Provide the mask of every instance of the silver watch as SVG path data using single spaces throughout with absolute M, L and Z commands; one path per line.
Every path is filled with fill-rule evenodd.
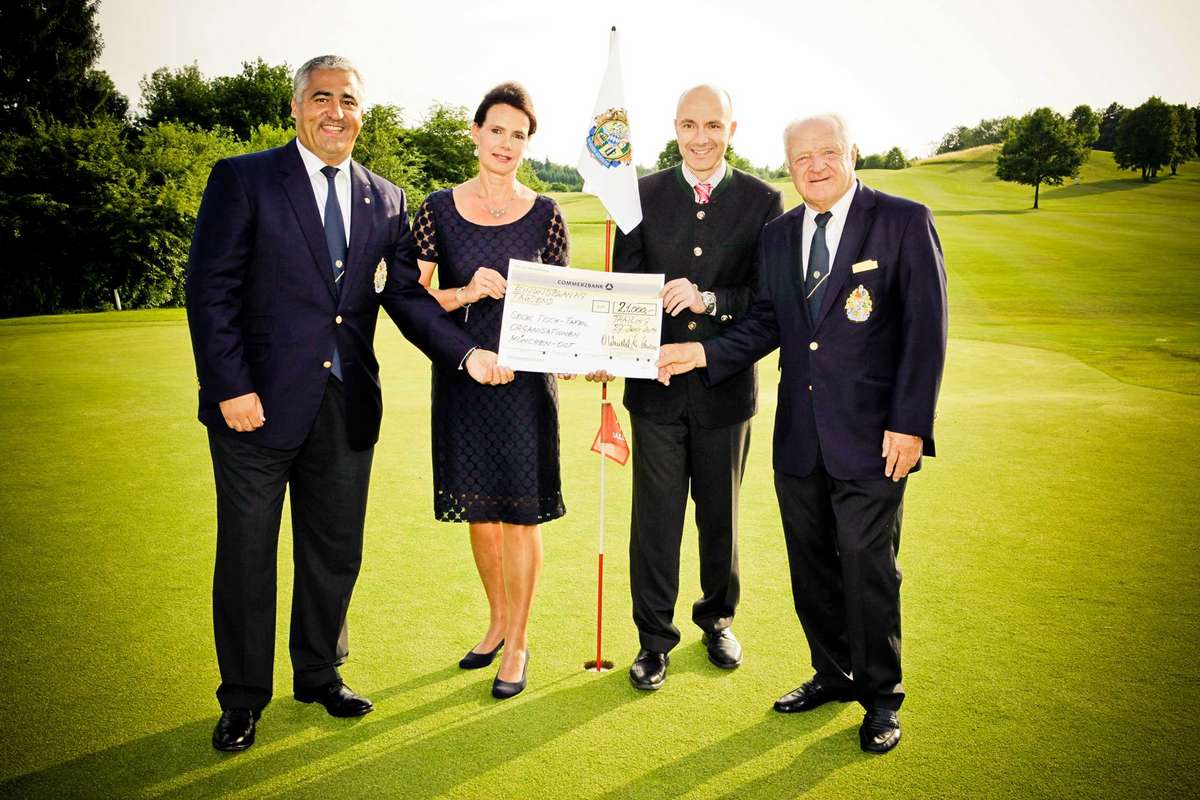
M 716 311 L 716 296 L 714 292 L 710 291 L 701 292 L 701 297 L 705 307 L 704 314 L 709 315 L 715 315 Z

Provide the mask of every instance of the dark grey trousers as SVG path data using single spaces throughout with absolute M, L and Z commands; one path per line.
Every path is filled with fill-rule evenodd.
M 905 478 L 897 483 L 881 475 L 879 480 L 845 481 L 828 476 L 821 462 L 810 476 L 797 477 L 775 472 L 775 483 L 787 548 L 795 608 L 810 647 L 813 668 L 826 686 L 851 688 L 865 707 L 898 710 L 904 698 L 900 658 L 901 628 L 899 591 L 902 576 L 896 562 L 899 546 Z
M 213 589 L 214 632 L 221 682 L 216 694 L 221 707 L 261 709 L 271 700 L 276 616 L 277 546 L 285 489 L 290 490 L 294 572 L 289 648 L 295 689 L 313 688 L 338 679 L 337 669 L 348 655 L 346 613 L 360 567 L 372 450 L 354 451 L 347 444 L 344 397 L 341 382 L 331 378 L 309 436 L 298 449 L 278 450 L 247 442 L 234 433 L 208 433 L 216 486 L 218 531 Z
M 633 456 L 633 487 L 630 544 L 630 574 L 633 614 L 642 647 L 656 652 L 669 652 L 680 640 L 680 631 L 672 622 L 679 589 L 680 549 L 689 488 L 695 505 L 695 522 L 698 532 L 702 597 L 693 604 L 692 619 L 702 631 L 713 632 L 730 627 L 740 595 L 737 546 L 738 499 L 750 442 L 750 420 L 717 429 L 703 428 L 687 417 L 665 425 L 631 413 Z

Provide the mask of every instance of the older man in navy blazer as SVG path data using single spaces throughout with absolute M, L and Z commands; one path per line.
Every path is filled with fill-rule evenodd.
M 283 147 L 221 161 L 213 168 L 198 216 L 187 273 L 187 312 L 199 383 L 199 418 L 207 427 L 216 485 L 218 530 L 213 595 L 214 627 L 221 682 L 216 694 L 223 712 L 211 739 L 218 750 L 238 752 L 254 744 L 255 723 L 272 696 L 278 534 L 285 488 L 290 490 L 295 574 L 290 629 L 290 648 L 296 700 L 321 703 L 332 716 L 360 716 L 373 706 L 344 685 L 337 669 L 347 657 L 346 612 L 359 570 L 372 450 L 380 427 L 382 403 L 373 339 L 380 305 L 413 343 L 434 360 L 466 370 L 480 382 L 501 383 L 511 379 L 511 372 L 495 366 L 495 354 L 481 350 L 420 286 L 403 191 L 350 159 L 362 120 L 362 79 L 355 65 L 336 55 L 309 60 L 295 75 L 292 109 L 298 138 Z
M 856 150 L 840 117 L 828 115 L 796 121 L 784 131 L 789 170 L 805 203 L 768 224 L 763 231 L 759 295 L 750 313 L 723 336 L 700 344 L 667 345 L 661 350 L 660 379 L 705 366 L 709 382 L 717 383 L 779 347 L 781 372 L 774 436 L 775 482 L 788 552 L 795 607 L 810 647 L 815 676 L 774 703 L 779 712 L 807 711 L 829 701 L 857 700 L 866 708 L 859 745 L 867 752 L 887 752 L 900 741 L 898 711 L 902 702 L 898 552 L 903 494 L 907 475 L 919 468 L 921 455 L 934 456 L 933 424 L 947 341 L 945 269 L 930 210 L 920 204 L 872 190 L 855 180 Z

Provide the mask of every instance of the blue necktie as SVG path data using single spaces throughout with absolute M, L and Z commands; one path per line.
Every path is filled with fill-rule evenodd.
M 815 327 L 825 290 L 830 268 L 830 256 L 826 241 L 825 228 L 832 214 L 827 211 L 816 215 L 815 219 L 817 227 L 811 243 L 805 287 L 805 292 L 812 322 Z
M 340 170 L 336 167 L 326 166 L 321 169 L 327 180 L 328 188 L 324 216 L 324 228 L 327 245 L 333 268 L 336 295 L 340 296 L 341 285 L 345 270 L 345 261 L 347 253 L 347 246 L 344 223 L 335 185 L 335 179 Z M 334 376 L 341 380 L 342 376 L 340 357 L 335 344 L 331 370 Z

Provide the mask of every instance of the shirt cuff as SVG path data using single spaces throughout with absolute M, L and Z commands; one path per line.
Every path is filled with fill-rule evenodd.
M 479 348 L 476 346 L 470 348 L 464 355 L 460 361 L 458 368 L 460 370 L 464 370 L 466 362 L 471 354 Z

